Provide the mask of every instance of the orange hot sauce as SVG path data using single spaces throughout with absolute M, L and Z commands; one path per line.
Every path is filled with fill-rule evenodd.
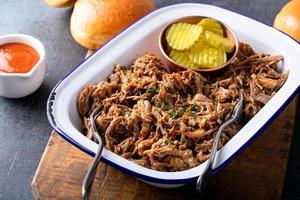
M 32 47 L 28 45 L 20 43 L 9 43 L 1 45 L 0 46 L 0 74 L 1 72 L 10 73 L 26 73 L 30 71 L 35 65 L 39 60 L 40 57 L 36 50 Z

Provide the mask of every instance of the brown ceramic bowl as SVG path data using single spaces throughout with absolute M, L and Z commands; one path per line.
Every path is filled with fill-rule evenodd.
M 189 69 L 186 67 L 176 63 L 168 56 L 167 51 L 168 46 L 165 34 L 167 30 L 172 24 L 180 22 L 183 22 L 191 24 L 197 24 L 201 19 L 206 18 L 210 18 L 212 17 L 198 16 L 190 16 L 186 17 L 180 18 L 170 23 L 164 28 L 160 34 L 159 39 L 159 43 L 160 51 L 161 49 L 163 55 L 166 59 L 168 63 L 169 70 L 176 72 L 177 71 Z M 227 53 L 227 62 L 224 64 L 220 66 L 213 68 L 208 68 L 210 69 L 204 68 L 192 68 L 198 72 L 218 72 L 224 70 L 231 62 L 236 56 L 238 52 L 239 47 L 239 43 L 237 38 L 235 34 L 232 30 L 232 29 L 222 22 L 218 20 L 217 20 L 222 26 L 224 32 L 224 36 L 228 39 L 234 42 L 235 46 L 235 50 L 231 53 Z

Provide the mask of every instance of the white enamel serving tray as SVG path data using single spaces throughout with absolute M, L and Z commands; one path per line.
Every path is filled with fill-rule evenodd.
M 81 120 L 77 112 L 76 103 L 77 96 L 82 88 L 89 83 L 95 83 L 101 80 L 105 80 L 112 71 L 114 64 L 120 64 L 130 66 L 137 57 L 142 55 L 146 52 L 152 52 L 163 58 L 159 50 L 158 40 L 159 34 L 163 27 L 171 21 L 186 16 L 206 16 L 215 18 L 229 25 L 237 35 L 239 40 L 250 44 L 256 51 L 269 53 L 275 55 L 279 54 L 284 56 L 284 61 L 280 66 L 281 71 L 289 70 L 289 76 L 285 84 L 267 104 L 218 152 L 213 166 L 215 172 L 219 170 L 232 160 L 262 132 L 284 108 L 296 93 L 300 84 L 300 47 L 298 43 L 286 35 L 275 29 L 247 17 L 218 7 L 202 4 L 179 4 L 159 9 L 146 16 L 134 24 L 114 38 L 81 63 L 61 81 L 57 84 L 51 93 L 48 100 L 47 111 L 48 118 L 52 126 L 61 136 L 72 144 L 90 155 L 94 156 L 98 145 L 81 134 Z M 118 169 L 134 176 L 153 185 L 164 187 L 176 187 L 196 179 L 201 174 L 205 167 L 205 163 L 197 167 L 188 170 L 177 172 L 161 172 L 148 169 L 140 166 L 104 149 L 102 157 L 102 161 Z

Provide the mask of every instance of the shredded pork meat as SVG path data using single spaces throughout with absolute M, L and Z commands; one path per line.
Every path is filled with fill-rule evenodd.
M 92 137 L 88 118 L 92 111 L 99 105 L 104 106 L 96 121 L 97 126 L 105 141 L 106 148 L 142 166 L 161 171 L 176 171 L 188 169 L 196 166 L 208 159 L 216 132 L 221 124 L 230 117 L 231 113 L 239 98 L 239 89 L 243 92 L 245 98 L 243 116 L 248 120 L 256 114 L 272 97 L 275 93 L 284 83 L 287 77 L 287 73 L 280 74 L 277 70 L 278 63 L 283 60 L 283 56 L 272 56 L 260 53 L 255 53 L 249 45 L 241 44 L 238 56 L 224 73 L 212 76 L 200 74 L 192 70 L 188 70 L 175 73 L 168 73 L 163 67 L 161 60 L 153 54 L 146 54 L 135 61 L 132 67 L 127 68 L 117 64 L 107 81 L 101 81 L 95 85 L 89 84 L 80 92 L 77 103 L 78 112 L 83 119 L 84 132 L 88 137 Z M 219 145 L 219 149 L 235 135 L 241 125 L 233 124 L 223 132 Z

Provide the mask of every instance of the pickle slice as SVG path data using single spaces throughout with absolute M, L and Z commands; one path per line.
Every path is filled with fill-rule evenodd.
M 226 63 L 227 57 L 225 52 L 221 50 L 211 47 L 209 48 L 205 48 L 197 51 L 196 49 L 190 52 L 189 55 L 189 59 L 193 64 L 202 68 L 214 68 Z
M 205 37 L 207 42 L 212 46 L 218 49 L 220 49 L 228 53 L 229 53 L 233 52 L 235 44 L 231 41 L 224 37 L 214 33 L 210 31 L 205 31 Z
M 205 30 L 203 31 L 210 31 L 212 32 L 223 36 L 223 29 L 220 23 L 214 19 L 210 18 L 206 18 L 204 19 L 203 19 L 197 24 L 203 27 L 202 28 Z
M 190 59 L 189 58 L 189 53 L 191 52 L 185 51 L 187 52 L 175 51 L 177 50 L 172 50 L 169 55 L 172 60 L 178 64 L 179 64 L 185 67 L 194 67 L 194 65 Z
M 211 46 L 206 40 L 204 36 L 200 36 L 199 40 L 194 43 L 190 49 L 190 51 L 194 51 L 194 50 L 198 51 L 205 48 L 211 47 Z
M 184 23 L 177 23 L 173 25 L 167 30 L 166 34 L 166 38 L 169 46 L 177 50 L 185 50 L 190 48 L 199 38 L 203 30 L 203 28 L 197 25 Z

